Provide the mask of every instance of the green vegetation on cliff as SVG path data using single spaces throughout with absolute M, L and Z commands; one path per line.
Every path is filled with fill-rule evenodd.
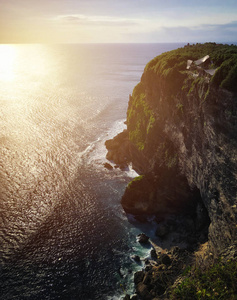
M 127 187 L 129 189 L 133 189 L 135 185 L 135 189 L 136 188 L 136 184 L 141 181 L 144 177 L 144 175 L 141 175 L 136 177 L 131 181 L 130 181 Z
M 181 119 L 186 107 L 182 102 L 175 103 L 175 99 L 182 93 L 190 95 L 196 90 L 198 90 L 198 96 L 202 104 L 208 97 L 210 86 L 223 88 L 232 92 L 237 92 L 237 46 L 233 45 L 226 45 L 211 43 L 206 44 L 186 45 L 188 46 L 164 53 L 156 57 L 146 65 L 143 76 L 140 83 L 136 85 L 130 98 L 127 114 L 127 123 L 129 135 L 129 139 L 136 147 L 139 151 L 143 151 L 146 147 L 148 140 L 156 141 L 156 137 L 153 130 L 159 120 L 159 107 L 154 103 L 160 101 L 162 102 L 167 101 L 175 106 Z M 201 68 L 197 67 L 197 69 L 187 70 L 187 60 L 195 61 L 209 54 L 209 58 L 201 64 Z M 208 74 L 207 70 L 215 70 L 214 76 Z M 157 83 L 156 95 L 153 94 L 153 88 Z M 150 87 L 151 80 L 154 80 L 154 84 Z
M 188 251 L 174 247 L 166 253 L 172 261 L 167 265 L 158 259 L 156 267 L 152 264 L 143 271 L 136 275 L 136 290 L 141 299 L 153 299 L 167 296 L 174 297 L 168 299 L 236 299 L 237 291 L 236 287 L 237 275 L 236 252 L 236 159 L 237 73 L 237 46 L 209 44 L 189 46 L 162 54 L 147 64 L 140 83 L 135 87 L 129 102 L 127 113 L 127 134 L 129 138 L 129 154 L 132 165 L 142 176 L 137 177 L 128 185 L 122 198 L 121 203 L 126 213 L 139 216 L 155 215 L 159 223 L 156 231 L 161 242 L 171 241 L 176 247 L 179 242 L 187 244 Z M 174 230 L 182 223 L 171 223 L 170 236 L 159 234 L 160 220 L 165 220 L 163 225 L 169 225 L 169 217 L 179 215 L 186 224 L 180 231 L 180 238 L 175 239 Z M 207 254 L 202 248 L 199 252 L 201 256 L 200 266 L 196 262 L 196 248 L 200 243 L 204 243 L 208 240 Z M 216 260 L 222 252 L 226 262 Z M 183 228 L 187 229 L 187 235 L 183 235 Z M 187 70 L 187 60 L 191 60 L 189 66 Z M 182 274 L 187 265 L 189 270 Z
M 195 61 L 207 55 L 210 55 L 210 60 L 204 65 L 206 69 L 213 69 L 218 68 L 216 72 L 212 78 L 212 83 L 228 90 L 235 92 L 237 92 L 237 87 L 236 83 L 237 77 L 237 46 L 233 45 L 226 45 L 212 43 L 208 43 L 204 44 L 199 44 L 188 46 L 164 53 L 156 57 L 152 60 L 146 65 L 145 72 L 152 71 L 156 74 L 160 74 L 163 79 L 176 82 L 172 83 L 178 88 L 178 86 L 184 78 L 184 73 L 186 70 L 187 60 L 191 60 Z
M 225 263 L 220 262 L 215 264 L 209 268 L 205 271 L 203 271 L 199 268 L 194 269 L 190 269 L 184 280 L 177 287 L 173 292 L 172 299 L 192 299 L 196 300 L 207 299 L 224 299 L 222 300 L 229 299 L 236 299 L 237 291 L 237 265 L 236 261 L 228 261 Z
M 140 151 L 144 149 L 146 136 L 149 132 L 153 125 L 155 121 L 154 113 L 147 103 L 145 98 L 146 96 L 144 87 L 141 81 L 134 89 L 130 100 L 128 109 L 127 114 L 127 121 L 129 132 L 129 137 L 130 141 L 134 143 Z
M 162 54 L 147 64 L 140 82 L 135 88 L 129 102 L 127 113 L 127 134 L 129 138 L 129 152 L 132 165 L 142 176 L 136 178 L 128 185 L 122 198 L 121 203 L 126 213 L 139 216 L 155 215 L 158 221 L 165 219 L 164 225 L 170 224 L 167 216 L 180 214 L 186 225 L 187 236 L 182 228 L 180 238 L 172 240 L 175 246 L 179 243 L 187 243 L 187 252 L 175 248 L 167 252 L 172 262 L 166 266 L 157 259 L 158 265 L 147 268 L 138 275 L 143 277 L 137 281 L 136 290 L 141 299 L 163 298 L 167 295 L 176 300 L 181 299 L 236 299 L 237 266 L 236 261 L 236 158 L 237 74 L 237 46 L 209 44 L 189 46 Z M 201 249 L 201 264 L 197 266 L 196 255 L 196 247 L 201 243 L 205 243 L 207 239 L 211 257 Z M 216 260 L 222 252 L 226 262 Z M 170 241 L 169 236 L 162 235 L 162 242 Z M 171 223 L 170 238 L 174 233 L 175 225 Z M 183 275 L 182 272 L 188 265 L 189 269 Z M 235 261 L 228 261 L 229 257 Z M 188 64 L 187 70 L 187 60 L 191 60 Z

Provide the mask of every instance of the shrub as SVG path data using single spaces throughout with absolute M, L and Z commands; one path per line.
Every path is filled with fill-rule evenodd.
M 232 91 L 236 92 L 237 89 L 236 85 L 237 71 L 237 46 L 233 45 L 226 45 L 211 43 L 206 43 L 204 44 L 197 44 L 192 46 L 181 48 L 161 54 L 161 55 L 156 57 L 147 64 L 145 68 L 145 72 L 150 71 L 160 75 L 162 78 L 166 79 L 171 82 L 175 81 L 174 87 L 182 83 L 185 78 L 184 74 L 181 72 L 186 71 L 186 64 L 188 59 L 196 60 L 206 55 L 210 55 L 210 60 L 204 63 L 204 68 L 209 69 L 218 68 L 215 74 L 212 78 L 212 82 L 216 85 Z M 174 88 L 174 93 L 176 90 Z
M 129 139 L 140 151 L 144 150 L 146 137 L 155 122 L 155 118 L 154 114 L 152 110 L 147 103 L 146 98 L 144 87 L 142 81 L 134 88 L 131 100 L 132 100 L 129 105 L 127 112 L 127 124 L 129 132 Z
M 237 261 L 229 261 L 226 263 L 219 262 L 214 264 L 205 271 L 203 271 L 199 268 L 190 270 L 183 281 L 177 287 L 172 293 L 172 299 L 192 299 L 196 300 L 205 299 L 216 299 L 231 300 L 237 299 L 237 284 L 236 286 L 237 278 Z
M 136 177 L 131 181 L 130 181 L 127 187 L 128 189 L 132 189 L 134 186 L 134 182 L 136 184 L 138 182 L 142 180 L 143 180 L 144 176 L 145 175 L 141 175 Z
M 233 92 L 237 92 L 237 62 L 231 69 L 225 79 L 222 81 L 221 86 L 221 87 L 231 91 Z

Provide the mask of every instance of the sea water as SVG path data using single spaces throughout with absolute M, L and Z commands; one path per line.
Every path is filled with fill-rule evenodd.
M 149 230 L 124 213 L 119 201 L 127 184 L 137 173 L 130 169 L 123 171 L 119 169 L 108 170 L 104 167 L 106 152 L 104 142 L 124 129 L 129 95 L 140 80 L 144 67 L 149 60 L 163 52 L 183 46 L 178 44 L 90 44 L 86 45 L 0 45 L 0 222 L 0 299 L 118 299 L 126 292 L 133 293 L 133 272 L 142 267 L 130 258 L 134 253 L 146 258 L 149 254 L 150 248 L 143 247 L 136 242 L 136 235 L 142 231 L 152 234 Z

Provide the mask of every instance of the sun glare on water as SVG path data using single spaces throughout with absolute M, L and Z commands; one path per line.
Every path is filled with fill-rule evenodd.
M 14 78 L 14 68 L 16 57 L 16 50 L 15 46 L 11 45 L 0 45 L 0 80 L 3 81 L 12 81 Z

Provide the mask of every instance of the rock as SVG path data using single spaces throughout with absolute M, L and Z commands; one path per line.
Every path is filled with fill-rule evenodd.
M 155 249 L 151 249 L 150 253 L 151 259 L 156 260 L 157 258 L 157 254 Z
M 213 56 L 213 63 L 221 69 L 211 78 L 214 80 L 207 80 L 202 74 L 197 81 L 187 73 L 181 71 L 181 64 L 186 65 L 186 58 L 182 61 L 186 54 L 186 50 L 179 49 L 155 58 L 146 67 L 140 81 L 129 98 L 127 114 L 127 133 L 120 135 L 107 147 L 111 158 L 120 161 L 127 158 L 137 172 L 142 175 L 128 185 L 121 200 L 125 212 L 135 215 L 155 215 L 158 220 L 164 220 L 168 225 L 167 216 L 176 215 L 188 216 L 187 220 L 179 220 L 167 228 L 159 225 L 156 233 L 159 238 L 166 238 L 174 229 L 175 235 L 173 241 L 185 242 L 189 241 L 188 249 L 192 250 L 199 238 L 203 243 L 208 236 L 208 246 L 214 257 L 221 254 L 226 248 L 237 243 L 237 210 L 236 201 L 237 187 L 236 182 L 237 158 L 237 140 L 236 127 L 237 105 L 236 83 L 231 75 L 227 76 L 219 61 L 215 60 L 218 55 Z M 139 281 L 138 293 L 141 299 L 149 298 L 152 290 L 157 294 L 153 298 L 161 296 L 175 281 L 182 271 L 192 260 L 191 254 L 185 250 L 173 249 L 169 255 L 163 252 L 157 260 L 161 267 L 146 266 L 144 273 L 150 272 L 152 268 L 156 268 L 154 280 L 157 284 L 150 287 Z M 210 55 L 220 53 L 225 49 L 234 52 L 229 54 L 228 59 L 237 51 L 237 47 L 231 48 L 218 44 L 192 45 L 192 53 L 194 57 L 209 49 Z M 161 66 L 165 63 L 170 67 L 167 72 Z M 237 252 L 229 251 L 231 257 L 237 256 Z M 228 65 L 227 73 L 233 69 Z M 229 79 L 233 79 L 232 83 L 226 84 Z M 139 104 L 143 98 L 143 105 Z M 173 276 L 170 281 L 169 275 Z
M 106 162 L 105 164 L 104 162 L 104 167 L 109 170 L 112 170 L 113 168 L 113 166 Z
M 105 145 L 108 151 L 106 157 L 108 160 L 112 161 L 121 168 L 123 169 L 128 166 L 129 156 L 129 146 L 128 135 L 127 130 L 124 130 L 124 131 L 120 133 L 112 139 L 105 141 Z
M 121 163 L 119 167 L 123 172 L 128 166 L 126 163 Z
M 130 299 L 133 300 L 138 300 L 138 296 L 135 294 L 131 296 Z
M 163 271 L 167 269 L 167 266 L 165 264 L 161 264 L 159 265 L 158 265 L 156 269 L 158 270 L 156 271 Z
M 147 272 L 144 277 L 142 282 L 146 285 L 148 286 L 151 282 L 151 276 L 150 272 Z
M 151 297 L 149 297 L 149 291 L 147 286 L 141 282 L 136 286 L 136 291 L 139 296 L 143 299 L 151 299 Z
M 144 271 L 145 269 L 145 273 L 146 272 L 150 271 L 152 268 L 151 264 L 150 266 L 150 262 L 151 261 L 147 260 L 146 259 L 145 264 L 147 264 L 145 267 Z
M 140 262 L 140 257 L 137 255 L 132 255 L 131 258 L 136 262 Z
M 232 245 L 226 249 L 221 253 L 221 258 L 222 256 L 223 261 L 232 260 L 236 260 L 237 262 L 237 244 L 233 245 Z M 209 253 L 209 256 L 213 258 L 213 253 Z
M 163 238 L 169 233 L 169 229 L 167 225 L 163 224 L 160 224 L 157 228 L 155 233 L 156 235 L 157 236 L 161 238 Z
M 170 249 L 172 250 L 170 251 L 172 256 L 179 256 L 183 251 L 180 247 L 176 246 L 174 246 Z
M 115 139 L 112 144 L 108 143 L 109 151 L 121 151 L 120 156 L 127 157 L 139 174 L 144 174 L 143 180 L 134 185 L 134 189 L 128 186 L 121 201 L 123 207 L 126 212 L 134 214 L 155 214 L 163 217 L 172 214 L 177 214 L 184 211 L 194 218 L 195 230 L 208 230 L 208 236 L 215 255 L 220 253 L 227 247 L 237 241 L 236 225 L 237 221 L 236 204 L 237 184 L 236 186 L 237 154 L 236 116 L 237 115 L 236 84 L 225 85 L 227 77 L 224 71 L 217 73 L 209 81 L 203 76 L 197 81 L 186 73 L 182 72 L 176 63 L 175 58 L 179 55 L 179 64 L 186 64 L 185 58 L 182 62 L 182 54 L 186 55 L 186 49 L 180 49 L 170 53 L 164 54 L 151 61 L 145 69 L 140 82 L 134 89 L 133 93 L 129 98 L 127 114 L 127 129 L 126 134 Z M 221 53 L 223 48 L 227 49 L 232 46 L 214 45 L 193 45 L 192 50 L 194 57 L 209 48 L 210 52 Z M 170 68 L 165 77 L 161 66 L 165 61 Z M 144 105 L 139 105 L 141 97 L 143 97 Z M 116 143 L 125 146 L 115 148 Z M 218 60 L 212 62 L 219 67 Z M 161 233 L 157 234 L 161 237 L 166 237 Z M 190 232 L 193 226 L 190 221 Z M 228 49 L 236 53 L 236 49 Z M 228 79 L 233 78 L 229 74 Z M 152 118 L 152 127 L 150 123 Z M 122 142 L 126 139 L 126 143 Z
M 124 298 L 122 299 L 125 300 L 130 300 L 130 298 L 131 300 L 130 295 L 126 294 Z
M 134 275 L 134 281 L 135 285 L 136 285 L 141 282 L 142 282 L 145 274 L 143 271 L 137 271 Z
M 144 261 L 144 263 L 146 266 L 150 266 L 150 261 L 147 257 Z
M 149 238 L 146 234 L 142 233 L 137 236 L 138 238 L 138 242 L 142 244 L 147 244 L 149 240 Z
M 135 215 L 160 215 L 159 219 L 163 216 L 168 215 L 181 213 L 187 205 L 187 203 L 192 206 L 191 204 L 194 197 L 194 193 L 189 187 L 187 179 L 183 175 L 178 176 L 175 182 L 171 182 L 169 178 L 174 176 L 171 171 L 167 171 L 167 175 L 164 177 L 160 174 L 155 177 L 149 173 L 138 177 L 132 180 L 126 188 L 123 197 L 122 195 L 121 203 L 125 211 L 126 212 Z M 179 190 L 180 197 L 180 201 L 177 201 L 177 190 Z M 162 173 L 163 169 L 159 172 Z M 162 189 L 160 188 L 162 185 Z
M 167 266 L 171 264 L 171 260 L 169 256 L 170 255 L 168 255 L 164 253 L 165 254 L 161 254 L 160 257 L 160 259 L 162 263 L 163 264 Z

